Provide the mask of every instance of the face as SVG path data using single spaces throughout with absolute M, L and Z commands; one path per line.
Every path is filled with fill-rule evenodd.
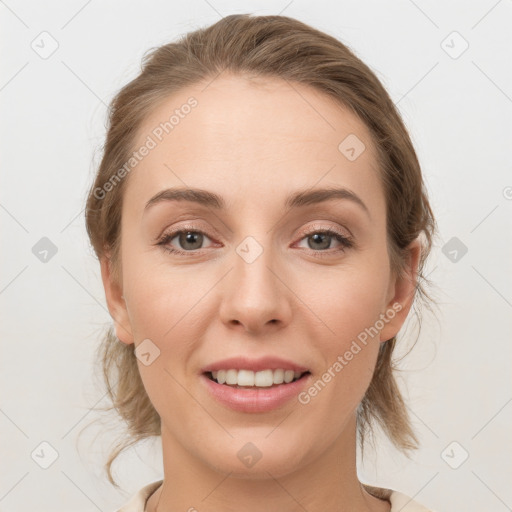
M 127 177 L 122 210 L 121 285 L 113 284 L 106 261 L 102 261 L 102 271 L 110 312 L 116 320 L 117 335 L 123 343 L 134 343 L 140 354 L 139 369 L 146 390 L 162 421 L 162 440 L 202 464 L 241 476 L 283 475 L 318 458 L 354 425 L 355 411 L 371 380 L 380 344 L 398 333 L 412 301 L 413 281 L 397 281 L 391 273 L 386 242 L 386 203 L 369 129 L 349 111 L 314 89 L 274 79 L 257 80 L 221 75 L 206 88 L 206 83 L 180 90 L 153 111 L 138 132 L 137 149 L 152 139 L 155 144 Z M 275 369 L 294 364 L 308 372 L 295 383 L 272 387 L 240 389 L 212 382 L 202 371 L 228 358 L 245 357 L 246 362 L 226 363 L 230 369 L 246 369 L 245 363 L 261 362 L 264 368 Z M 169 198 L 176 189 L 208 191 L 210 201 L 193 202 L 194 197 Z M 253 468 L 241 462 L 240 452 L 262 457 Z M 232 401 L 246 393 L 260 393 L 260 398 L 237 405 Z M 345 189 L 336 195 L 310 194 L 323 189 Z M 177 109 L 172 128 L 166 133 L 162 126 Z M 191 108 L 183 107 L 192 96 L 198 102 Z M 418 253 L 413 251 L 412 268 L 416 265 Z M 275 391 L 292 386 L 291 391 Z

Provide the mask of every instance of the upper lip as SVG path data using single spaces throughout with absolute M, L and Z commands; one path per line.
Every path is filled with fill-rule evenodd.
M 221 370 L 238 369 L 243 369 L 255 371 L 260 371 L 268 369 L 276 370 L 277 369 L 292 370 L 301 373 L 309 371 L 308 368 L 294 362 L 277 357 L 267 356 L 256 359 L 252 359 L 241 356 L 226 359 L 209 364 L 202 368 L 202 373 Z

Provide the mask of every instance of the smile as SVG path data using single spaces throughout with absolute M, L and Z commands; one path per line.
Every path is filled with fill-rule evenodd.
M 239 369 L 230 369 L 226 370 L 222 370 L 207 372 L 207 376 L 218 383 L 239 388 L 266 388 L 282 384 L 288 384 L 298 379 L 307 372 L 301 372 L 292 370 L 276 369 L 267 369 L 255 372 L 251 370 Z
M 214 399 L 219 404 L 232 410 L 245 413 L 259 413 L 268 412 L 284 406 L 293 400 L 298 401 L 299 394 L 305 389 L 312 377 L 311 373 L 307 371 L 302 373 L 298 372 L 297 377 L 293 370 L 263 370 L 256 372 L 248 370 L 234 370 L 221 370 L 203 373 L 200 377 L 210 399 Z M 220 384 L 221 380 L 229 378 L 233 385 L 226 382 Z M 273 383 L 275 378 L 278 383 Z M 212 374 L 216 373 L 216 379 Z

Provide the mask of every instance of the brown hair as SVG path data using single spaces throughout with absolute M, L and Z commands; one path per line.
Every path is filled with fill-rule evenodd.
M 122 263 L 119 258 L 122 201 L 126 179 L 122 180 L 106 194 L 98 194 L 130 158 L 140 126 L 148 115 L 172 93 L 186 86 L 213 79 L 225 70 L 235 74 L 268 76 L 311 86 L 333 98 L 356 114 L 369 128 L 376 147 L 386 199 L 387 231 L 391 270 L 399 276 L 404 276 L 408 245 L 421 235 L 423 239 L 415 295 L 432 300 L 421 283 L 427 281 L 422 273 L 437 227 L 427 196 L 419 163 L 409 135 L 393 102 L 374 73 L 340 41 L 297 20 L 283 16 L 253 16 L 246 14 L 227 16 L 211 26 L 188 33 L 177 41 L 152 49 L 144 56 L 141 73 L 119 91 L 110 104 L 106 140 L 100 165 L 86 202 L 86 224 L 89 237 L 98 258 L 111 258 L 113 280 L 120 281 Z M 133 346 L 120 342 L 110 326 L 97 353 L 109 397 L 112 403 L 108 410 L 115 409 L 127 425 L 127 432 L 111 453 L 105 466 L 111 483 L 117 486 L 112 476 L 112 463 L 122 451 L 145 438 L 161 434 L 160 418 L 146 394 L 139 372 Z M 357 410 L 357 422 L 361 449 L 367 433 L 373 434 L 373 421 L 377 422 L 397 448 L 405 453 L 419 446 L 394 375 L 396 364 L 392 357 L 396 342 L 396 336 L 381 345 L 372 380 Z

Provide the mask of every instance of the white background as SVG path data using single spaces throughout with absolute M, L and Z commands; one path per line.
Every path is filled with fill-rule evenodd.
M 2 241 L 0 286 L 2 347 L 0 412 L 1 446 L 0 509 L 22 511 L 113 511 L 142 486 L 162 477 L 159 442 L 145 442 L 119 459 L 115 468 L 124 491 L 116 491 L 108 482 L 101 466 L 116 432 L 92 426 L 78 438 L 79 431 L 97 417 L 90 407 L 105 404 L 99 374 L 94 374 L 92 359 L 103 328 L 110 324 L 98 265 L 86 237 L 83 212 L 86 191 L 93 178 L 105 132 L 106 106 L 116 91 L 138 73 L 143 52 L 232 13 L 281 14 L 295 17 L 342 40 L 376 72 L 402 113 L 418 152 L 441 233 L 431 258 L 429 272 L 439 289 L 440 314 L 425 318 L 419 342 L 404 362 L 408 404 L 423 447 L 408 461 L 381 439 L 379 451 L 358 468 L 364 482 L 398 489 L 434 510 L 512 511 L 510 426 L 512 418 L 512 321 L 511 243 L 512 179 L 510 155 L 512 100 L 511 43 L 512 5 L 509 0 L 471 2 L 415 1 L 233 1 L 211 0 L 126 2 L 116 1 L 21 2 L 7 0 L 0 5 L 3 56 L 0 76 L 2 175 L 0 210 Z M 30 47 L 45 30 L 58 42 L 58 50 L 45 60 Z M 31 249 L 44 236 L 56 245 L 58 252 L 45 264 L 35 257 Z M 48 469 L 42 469 L 30 456 L 36 448 L 47 457 L 51 450 L 38 445 L 47 441 L 60 455 Z M 469 251 L 455 263 L 449 260 L 441 248 L 455 236 Z M 464 43 L 451 33 L 456 30 L 470 46 L 457 59 L 447 54 L 460 52 Z M 457 470 L 446 464 L 461 459 L 465 450 L 470 456 Z

